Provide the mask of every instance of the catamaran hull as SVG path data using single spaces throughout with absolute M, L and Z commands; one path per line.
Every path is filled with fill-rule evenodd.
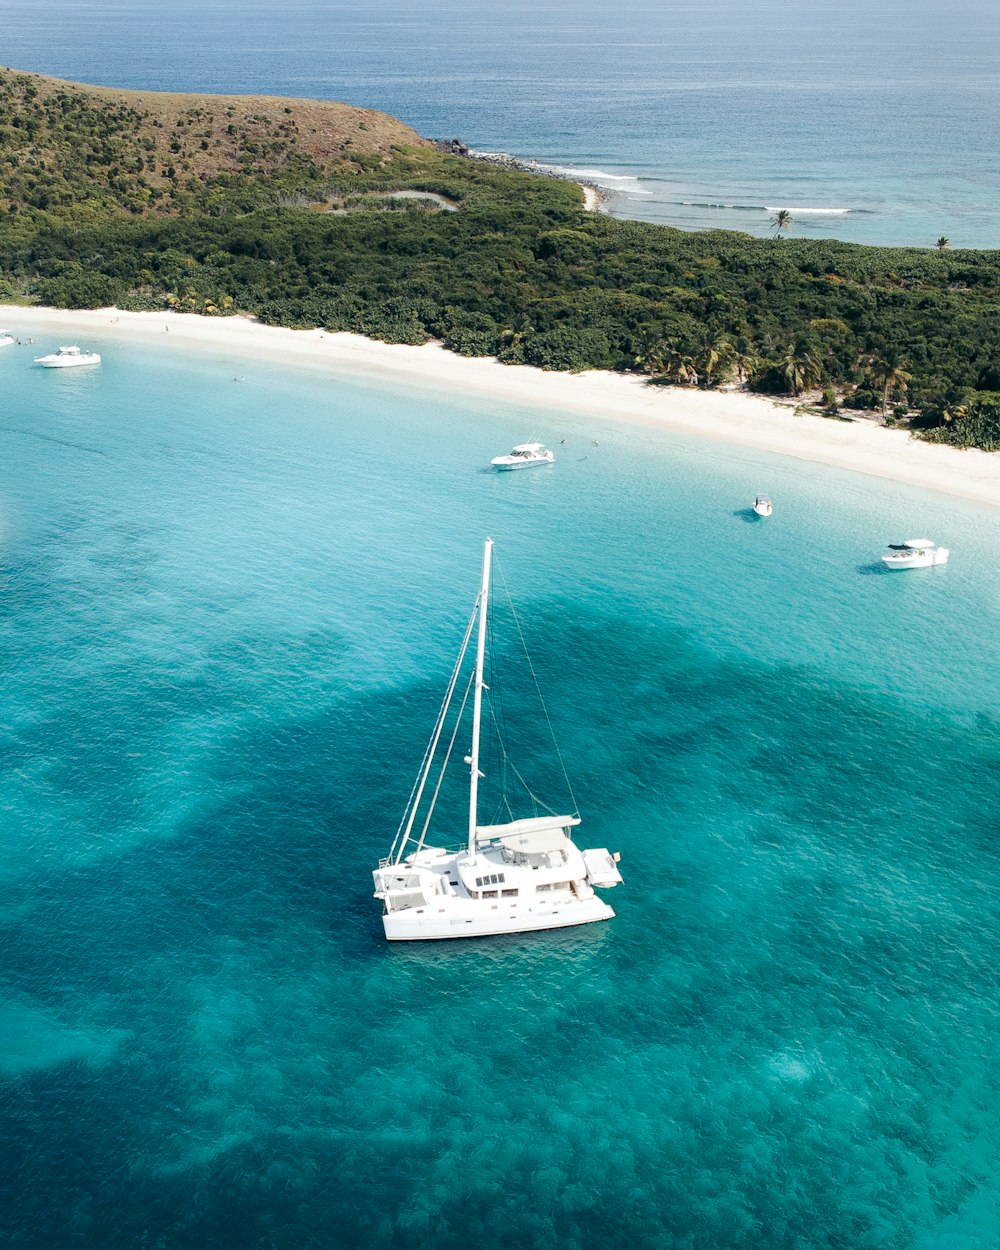
M 575 926 L 613 919 L 615 914 L 612 908 L 597 897 L 544 907 L 531 906 L 517 912 L 499 910 L 491 915 L 480 915 L 481 904 L 473 903 L 470 907 L 438 909 L 411 909 L 383 914 L 383 923 L 386 939 L 392 941 L 449 940 L 523 933 Z

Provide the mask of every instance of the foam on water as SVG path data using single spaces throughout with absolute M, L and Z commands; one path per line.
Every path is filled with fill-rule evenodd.
M 805 207 L 793 205 L 785 205 L 786 210 L 796 215 L 823 215 L 825 216 L 846 214 L 852 211 L 847 208 L 833 208 Z M 779 211 L 779 207 L 766 205 L 765 210 L 771 212 Z
M 0 506 L 10 522 L 0 561 L 0 657 L 5 675 L 2 952 L 4 1191 L 0 1220 L 5 1245 L 199 1248 L 300 1245 L 601 1247 L 986 1246 L 1000 1191 L 993 1164 L 1000 1128 L 995 986 L 1000 880 L 995 814 L 1000 803 L 1000 584 L 995 513 L 885 483 L 645 428 L 287 371 L 243 361 L 101 342 L 102 371 L 74 381 L 31 368 L 23 349 L 0 359 L 6 409 Z M 592 843 L 622 850 L 625 878 L 610 925 L 516 939 L 397 949 L 384 944 L 369 873 L 395 831 L 476 586 L 481 539 L 494 535 Z M 949 566 L 910 574 L 877 571 L 884 541 L 923 529 L 953 549 Z M 516 476 L 479 472 L 493 454 L 533 433 L 558 450 L 553 468 Z M 506 703 L 510 732 L 544 782 L 558 771 L 532 704 Z M 762 486 L 775 498 L 774 517 L 755 522 L 747 505 Z M 462 794 L 444 798 L 460 827 Z
M 560 168 L 559 171 L 570 177 L 592 182 L 602 187 L 615 190 L 623 194 L 636 195 L 648 195 L 653 193 L 641 188 L 639 178 L 634 175 L 621 175 L 611 174 L 599 169 Z

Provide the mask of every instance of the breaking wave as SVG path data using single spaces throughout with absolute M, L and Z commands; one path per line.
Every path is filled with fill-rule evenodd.
M 595 168 L 583 168 L 566 166 L 513 156 L 505 152 L 490 152 L 471 149 L 471 155 L 478 159 L 512 168 L 545 174 L 592 184 L 602 189 L 631 196 L 650 196 L 654 193 L 641 187 L 638 176 L 615 174 Z
M 808 207 L 790 207 L 785 210 L 789 212 L 793 215 L 845 215 L 853 211 L 849 208 L 830 208 Z M 777 206 L 764 206 L 765 210 L 769 212 L 773 212 L 784 211 Z
M 678 200 L 669 202 L 678 206 L 744 212 L 769 212 L 788 211 L 793 217 L 797 215 L 818 215 L 829 216 L 867 213 L 871 210 L 840 207 L 831 208 L 786 206 L 784 210 L 778 206 L 774 206 L 716 201 Z
M 654 193 L 641 187 L 639 178 L 633 175 L 624 175 L 612 174 L 599 169 L 552 166 L 553 170 L 569 178 L 593 183 L 602 188 L 632 195 L 648 196 Z

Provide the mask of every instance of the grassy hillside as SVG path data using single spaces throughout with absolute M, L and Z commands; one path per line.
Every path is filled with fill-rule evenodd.
M 573 183 L 512 171 L 442 151 L 390 117 L 336 103 L 244 97 L 171 95 L 80 86 L 13 71 L 0 71 L 0 297 L 64 306 L 176 307 L 212 314 L 240 310 L 274 323 L 352 330 L 389 341 L 441 340 L 454 351 L 556 369 L 605 368 L 643 372 L 653 381 L 706 387 L 737 380 L 767 393 L 809 396 L 833 414 L 851 406 L 879 411 L 890 421 L 912 419 L 940 441 L 1000 448 L 1000 253 L 871 248 L 828 241 L 760 239 L 724 232 L 690 233 L 583 212 L 582 193 Z M 458 211 L 444 211 L 433 199 L 397 199 L 402 190 L 439 194 Z
M 78 219 L 81 212 L 173 213 L 192 208 L 210 209 L 236 187 L 273 182 L 289 189 L 312 185 L 323 176 L 357 173 L 384 163 L 401 149 L 428 150 L 433 147 L 410 128 L 384 114 L 339 103 L 268 97 L 200 95 L 127 91 L 71 83 L 0 68 L 0 210 L 29 212 L 37 210 Z

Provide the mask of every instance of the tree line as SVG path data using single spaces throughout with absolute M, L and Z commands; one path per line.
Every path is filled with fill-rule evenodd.
M 221 171 L 178 193 L 143 198 L 132 152 L 143 144 L 142 117 L 119 106 L 106 120 L 103 155 L 88 107 L 53 106 L 55 121 L 0 128 L 0 294 L 60 307 L 180 308 L 216 316 L 241 311 L 273 324 L 351 331 L 392 342 L 441 341 L 449 350 L 557 370 L 608 369 L 639 373 L 657 384 L 710 387 L 728 383 L 775 395 L 819 394 L 830 413 L 851 406 L 879 412 L 889 421 L 906 419 L 932 439 L 995 449 L 1000 441 L 1000 253 L 952 249 L 874 248 L 826 240 L 758 239 L 732 232 L 690 232 L 584 212 L 576 185 L 426 148 L 352 154 L 318 165 L 285 133 L 280 168 L 264 173 Z M 444 213 L 428 202 L 387 200 L 380 194 L 402 188 L 434 192 L 460 207 Z M 76 124 L 90 135 L 76 163 L 53 159 L 55 149 L 71 148 Z M 26 199 L 26 170 L 47 178 L 45 198 Z

